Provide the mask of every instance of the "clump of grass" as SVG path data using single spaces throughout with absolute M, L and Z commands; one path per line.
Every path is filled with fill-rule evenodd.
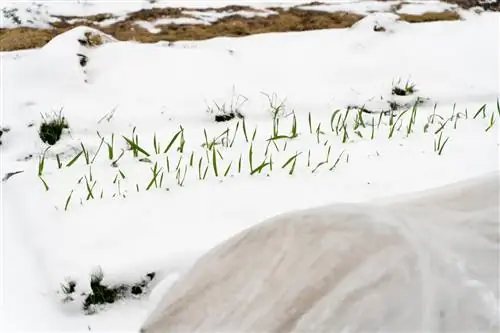
M 403 86 L 400 85 L 400 81 L 399 81 L 395 84 L 393 84 L 392 90 L 392 94 L 398 96 L 408 96 L 413 94 L 417 91 L 416 86 L 415 84 L 408 81 L 407 81 L 405 85 Z
M 60 139 L 64 129 L 68 129 L 69 126 L 65 118 L 62 114 L 62 110 L 59 113 L 52 116 L 42 116 L 42 122 L 39 129 L 39 136 L 42 141 L 47 144 L 52 145 L 56 144 Z
M 98 269 L 97 271 L 91 274 L 91 279 L 90 283 L 91 291 L 84 300 L 83 309 L 87 314 L 92 314 L 96 312 L 99 305 L 112 304 L 118 300 L 126 297 L 132 295 L 136 296 L 144 293 L 144 290 L 155 277 L 155 272 L 148 273 L 140 282 L 129 285 L 124 284 L 113 286 L 108 286 L 103 284 L 104 275 L 101 269 Z

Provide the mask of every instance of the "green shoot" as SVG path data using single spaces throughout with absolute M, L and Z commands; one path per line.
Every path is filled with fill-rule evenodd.
M 330 119 L 330 123 L 331 131 L 333 132 L 335 131 L 334 127 L 333 123 L 334 124 L 335 119 L 337 115 L 340 111 L 338 108 L 337 110 L 335 110 L 332 114 L 331 118 Z
M 331 171 L 335 170 L 342 157 L 344 153 L 344 151 L 342 151 L 338 157 L 336 161 L 333 165 L 329 170 L 330 171 Z
M 133 141 L 129 139 L 124 136 L 122 136 L 132 149 L 134 153 L 134 157 L 137 157 L 139 152 L 143 154 L 148 157 L 150 157 L 150 154 L 138 145 L 138 138 L 137 136 L 135 141 Z
M 43 184 L 46 191 L 50 190 L 49 189 L 49 187 L 45 180 L 43 179 L 41 175 L 39 175 L 39 177 Z
M 72 189 L 69 195 L 66 200 L 65 207 L 65 209 L 63 210 L 67 211 L 68 209 L 69 204 L 71 200 L 73 192 L 73 191 Z
M 58 167 L 58 169 L 61 169 L 62 168 L 62 164 L 60 159 L 59 154 L 56 154 L 56 159 Z
M 246 122 L 244 118 L 242 123 L 243 127 L 242 125 L 243 128 L 243 131 L 245 139 L 245 141 L 248 143 L 249 142 L 247 132 L 246 126 Z
M 48 151 L 50 147 L 49 147 L 45 149 L 43 153 L 39 158 L 38 169 L 38 176 L 40 176 L 40 178 L 43 174 L 45 163 L 46 152 Z
M 490 119 L 489 125 L 488 128 L 487 127 L 485 131 L 488 132 L 494 125 L 495 121 L 494 116 L 495 114 L 492 112 Z
M 181 130 L 174 135 L 168 144 L 166 148 L 163 153 L 166 154 L 167 154 L 170 149 L 173 145 L 176 140 L 181 134 Z M 205 137 L 206 135 L 206 130 L 205 132 Z
M 217 156 L 215 146 L 212 150 L 213 154 L 212 155 L 212 164 L 215 176 L 218 177 L 217 160 Z
M 104 142 L 104 138 L 101 138 L 101 140 L 100 145 L 99 145 L 97 150 L 95 154 L 90 163 L 93 164 L 100 151 L 102 146 Z
M 224 177 L 227 177 L 230 171 L 232 164 L 232 162 L 230 162 L 230 163 L 226 169 L 224 173 Z
M 234 141 L 235 143 L 236 135 L 237 135 L 240 123 L 239 121 L 238 121 L 235 129 L 233 137 L 229 145 L 231 147 L 233 147 Z
M 484 104 L 476 113 L 473 118 L 474 119 L 476 119 L 477 118 L 479 114 L 483 113 L 483 119 L 486 118 L 486 104 Z

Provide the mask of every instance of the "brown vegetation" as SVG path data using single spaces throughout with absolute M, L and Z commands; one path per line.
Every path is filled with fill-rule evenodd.
M 449 21 L 460 20 L 461 18 L 457 12 L 448 10 L 441 12 L 427 12 L 420 15 L 406 14 L 398 14 L 402 20 L 411 23 L 433 22 L 438 21 Z
M 107 13 L 84 17 L 66 16 L 53 16 L 60 20 L 52 24 L 52 29 L 32 29 L 26 28 L 0 29 L 0 51 L 7 51 L 40 47 L 44 45 L 55 36 L 77 26 L 86 25 L 100 30 L 120 40 L 135 40 L 140 42 L 151 43 L 160 41 L 201 40 L 222 36 L 233 37 L 272 32 L 303 31 L 322 29 L 348 28 L 364 17 L 358 14 L 345 12 L 327 12 L 311 10 L 305 10 L 294 7 L 288 9 L 280 8 L 268 8 L 276 13 L 265 17 L 257 16 L 249 18 L 237 15 L 237 11 L 262 11 L 251 7 L 241 6 L 227 6 L 220 8 L 189 9 L 185 8 L 163 8 L 145 9 L 129 14 L 126 19 L 101 27 L 99 23 L 115 17 L 111 14 Z M 153 22 L 161 18 L 173 18 L 192 17 L 184 12 L 188 10 L 225 12 L 234 14 L 211 24 L 190 24 L 182 25 L 176 24 L 158 25 L 159 33 L 153 33 L 137 25 L 136 21 L 146 21 Z M 427 13 L 420 15 L 398 14 L 402 20 L 410 22 L 425 22 L 460 19 L 459 15 L 451 10 L 440 13 Z M 313 2 L 308 5 L 316 5 L 320 2 Z

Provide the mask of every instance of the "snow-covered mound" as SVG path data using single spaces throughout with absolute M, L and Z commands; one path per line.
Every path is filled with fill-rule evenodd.
M 170 289 L 157 309 L 143 326 L 142 332 L 310 332 L 419 331 L 499 331 L 498 251 L 499 247 L 499 174 L 495 174 L 402 198 L 375 201 L 369 204 L 333 205 L 285 214 L 248 229 L 220 245 L 200 259 L 191 270 Z

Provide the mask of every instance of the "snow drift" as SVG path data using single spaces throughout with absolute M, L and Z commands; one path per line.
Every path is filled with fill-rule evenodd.
M 276 332 L 451 331 L 499 331 L 498 251 L 499 247 L 499 175 L 495 173 L 476 179 L 404 197 L 359 204 L 338 204 L 285 214 L 268 220 L 237 235 L 215 248 L 200 259 L 188 273 L 173 285 L 143 326 L 140 332 Z

